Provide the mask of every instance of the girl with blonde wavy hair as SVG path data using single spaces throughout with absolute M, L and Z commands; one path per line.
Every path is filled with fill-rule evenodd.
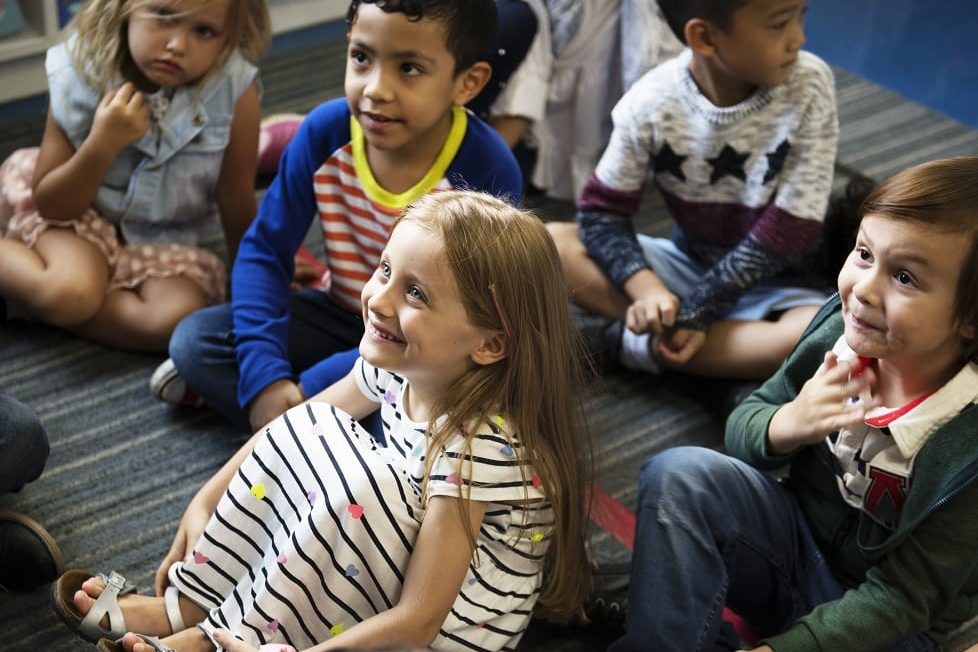
M 193 498 L 156 580 L 159 598 L 118 595 L 123 579 L 106 582 L 80 570 L 65 574 L 56 587 L 66 622 L 95 621 L 105 636 L 120 636 L 126 625 L 143 635 L 126 634 L 120 645 L 137 652 L 154 649 L 254 651 L 362 649 L 393 645 L 431 647 L 436 650 L 515 649 L 538 602 L 555 619 L 577 616 L 590 585 L 585 548 L 585 479 L 590 451 L 581 429 L 579 345 L 555 248 L 540 220 L 491 196 L 470 192 L 439 192 L 418 200 L 397 220 L 379 264 L 362 291 L 365 331 L 357 364 L 348 376 L 302 405 L 294 407 L 259 431 Z M 361 428 L 358 420 L 380 408 L 384 433 L 375 437 Z M 102 617 L 121 612 L 126 624 Z M 181 614 L 181 622 L 167 621 L 166 612 Z M 78 630 L 93 639 L 98 630 Z M 179 632 L 159 643 L 154 637 Z
M 230 261 L 255 211 L 254 184 L 260 112 L 256 62 L 271 38 L 266 0 L 87 0 L 70 25 L 67 40 L 49 49 L 46 59 L 50 104 L 41 147 L 15 151 L 0 168 L 0 300 L 9 315 L 38 319 L 106 345 L 133 350 L 164 351 L 175 324 L 193 310 L 224 300 L 227 270 L 218 255 L 201 246 L 219 241 L 222 228 Z

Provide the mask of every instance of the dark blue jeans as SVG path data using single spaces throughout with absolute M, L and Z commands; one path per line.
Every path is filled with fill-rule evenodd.
M 38 417 L 34 411 L 14 398 L 0 391 L 0 494 L 18 491 L 25 484 L 39 477 L 45 465 L 49 452 L 49 446 L 47 434 Z
M 236 356 L 232 313 L 230 304 L 222 304 L 197 311 L 180 322 L 171 337 L 169 352 L 179 373 L 193 390 L 227 419 L 247 431 L 251 430 L 247 412 L 238 401 L 239 368 Z M 307 397 L 317 393 L 346 374 L 352 367 L 358 355 L 357 348 L 363 333 L 363 323 L 361 317 L 332 303 L 326 294 L 317 290 L 306 290 L 291 294 L 288 353 L 293 372 L 297 376 L 313 367 L 325 372 L 316 375 L 316 386 L 302 385 Z
M 636 536 L 629 596 L 629 611 L 626 635 L 611 645 L 608 652 L 700 652 L 732 649 L 716 642 L 725 604 L 741 616 L 762 636 L 786 631 L 794 621 L 818 605 L 841 597 L 844 592 L 816 545 L 801 509 L 791 492 L 767 474 L 733 458 L 706 448 L 682 447 L 665 450 L 647 462 L 640 473 Z M 889 651 L 918 652 L 938 650 L 931 639 L 923 635 L 893 647 Z

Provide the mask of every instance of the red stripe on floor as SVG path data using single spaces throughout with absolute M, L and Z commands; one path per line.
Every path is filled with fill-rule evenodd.
M 596 524 L 625 546 L 629 551 L 633 551 L 636 526 L 636 517 L 631 511 L 598 485 L 589 485 L 590 493 L 590 518 Z M 756 634 L 742 618 L 725 606 L 723 612 L 723 618 L 732 624 L 738 635 L 746 642 L 753 643 L 757 640 Z
M 598 485 L 589 485 L 590 493 L 590 517 L 592 521 L 610 534 L 630 551 L 633 549 L 636 523 L 636 518 L 631 511 Z

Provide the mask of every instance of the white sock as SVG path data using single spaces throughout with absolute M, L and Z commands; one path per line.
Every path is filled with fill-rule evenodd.
M 626 327 L 622 329 L 621 348 L 618 361 L 628 369 L 655 374 L 659 373 L 661 369 L 658 363 L 653 357 L 650 348 L 653 334 L 648 333 L 636 334 Z

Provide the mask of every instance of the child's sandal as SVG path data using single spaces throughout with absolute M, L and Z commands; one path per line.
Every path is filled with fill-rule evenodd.
M 102 578 L 105 587 L 87 614 L 83 616 L 77 612 L 73 602 L 73 597 L 87 579 L 94 576 L 91 572 L 74 569 L 65 572 L 52 586 L 52 599 L 55 611 L 60 618 L 81 637 L 90 642 L 106 641 L 113 646 L 128 631 L 123 614 L 118 604 L 118 596 L 136 592 L 136 587 L 128 584 L 122 575 L 114 571 L 107 577 L 101 574 L 97 576 Z M 179 606 L 179 590 L 171 584 L 164 593 L 164 604 L 171 631 L 175 633 L 186 629 Z M 103 628 L 99 623 L 108 614 L 108 629 Z
M 121 638 L 117 640 L 112 640 L 104 638 L 98 641 L 96 648 L 99 652 L 126 652 L 121 643 Z M 176 652 L 164 643 L 157 637 L 139 634 L 135 634 L 144 642 L 150 645 L 155 652 Z
M 90 642 L 95 642 L 102 638 L 118 639 L 126 632 L 124 615 L 118 605 L 119 594 L 135 593 L 136 589 L 133 585 L 126 586 L 127 582 L 123 576 L 113 571 L 108 577 L 101 574 L 97 576 L 102 578 L 105 588 L 85 616 L 77 612 L 73 602 L 73 596 L 78 590 L 82 590 L 82 584 L 95 575 L 84 570 L 71 569 L 62 574 L 52 585 L 52 601 L 54 609 L 60 619 L 81 637 Z M 108 614 L 108 630 L 98 623 Z

